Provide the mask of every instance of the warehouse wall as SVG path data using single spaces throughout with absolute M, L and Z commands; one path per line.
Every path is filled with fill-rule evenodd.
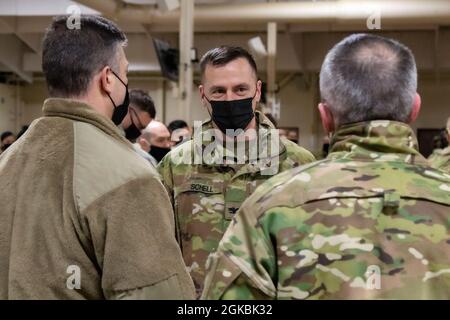
M 278 122 L 279 126 L 299 127 L 300 136 L 300 144 L 305 147 L 315 152 L 319 152 L 322 144 L 323 133 L 317 111 L 317 103 L 319 99 L 317 84 L 317 74 L 306 80 L 302 76 L 296 75 L 280 90 L 281 110 L 281 117 Z M 0 84 L 0 131 L 10 130 L 18 131 L 22 125 L 27 124 L 41 115 L 42 103 L 47 96 L 46 86 L 43 80 L 37 80 L 32 84 L 22 86 L 17 93 L 17 87 Z M 422 97 L 422 110 L 417 121 L 412 127 L 417 128 L 440 128 L 444 126 L 446 117 L 450 116 L 450 78 L 442 76 L 438 82 L 434 74 L 419 74 L 419 92 Z M 176 93 L 167 82 L 157 78 L 131 77 L 130 82 L 130 88 L 141 88 L 149 92 L 156 104 L 158 119 L 167 123 L 178 118 L 181 113 L 176 98 Z M 200 101 L 198 91 L 195 87 L 193 94 L 192 120 L 203 120 L 209 117 Z
M 15 94 L 14 96 L 15 91 L 13 87 L 2 84 L 0 84 L 0 131 L 2 132 L 8 130 L 15 130 L 15 126 L 14 122 L 15 116 L 15 103 L 16 99 Z

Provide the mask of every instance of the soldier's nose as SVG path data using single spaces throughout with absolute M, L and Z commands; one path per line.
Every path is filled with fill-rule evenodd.
M 226 95 L 225 99 L 226 98 L 225 100 L 230 101 L 228 100 L 233 100 L 235 99 L 234 94 L 231 90 L 229 91 L 227 91 Z

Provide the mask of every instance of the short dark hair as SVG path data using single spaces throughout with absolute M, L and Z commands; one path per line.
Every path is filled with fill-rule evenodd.
M 170 132 L 171 133 L 176 130 L 178 129 L 187 128 L 189 127 L 187 123 L 183 120 L 175 120 L 171 122 L 170 122 L 168 126 L 168 128 Z
M 18 133 L 17 135 L 17 139 L 19 138 L 28 130 L 29 126 L 30 125 L 23 125 L 21 129 Z
M 3 140 L 7 138 L 7 137 L 14 136 L 14 134 L 10 131 L 6 131 L 1 134 L 1 138 L 0 141 L 3 142 Z
M 417 71 L 414 57 L 411 51 L 404 45 L 395 40 L 371 34 L 355 34 L 347 37 L 332 48 L 325 58 L 320 75 L 320 88 L 322 99 L 329 104 L 338 125 L 342 125 L 350 123 L 375 120 L 390 120 L 408 122 L 417 88 Z
M 201 78 L 203 78 L 205 70 L 208 65 L 219 66 L 223 66 L 239 58 L 242 58 L 246 59 L 257 76 L 257 66 L 255 61 L 252 55 L 248 51 L 241 47 L 231 46 L 222 46 L 210 50 L 204 54 L 200 61 Z
M 100 16 L 88 15 L 81 15 L 79 28 L 69 28 L 67 24 L 68 16 L 60 16 L 55 18 L 50 26 L 46 31 L 43 42 L 42 66 L 50 95 L 61 97 L 79 96 L 85 93 L 94 74 L 98 72 L 108 64 L 117 71 L 118 65 L 118 45 L 125 45 L 127 40 L 125 34 L 112 22 Z
M 130 104 L 137 107 L 140 110 L 148 113 L 152 119 L 154 119 L 156 115 L 156 111 L 154 103 L 152 98 L 144 91 L 140 89 L 134 89 L 129 91 L 130 99 Z

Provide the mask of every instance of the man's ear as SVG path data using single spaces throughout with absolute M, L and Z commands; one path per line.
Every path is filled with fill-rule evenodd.
M 329 108 L 326 103 L 322 102 L 324 103 L 319 103 L 318 107 L 323 127 L 327 134 L 331 133 L 335 131 L 335 127 L 334 118 Z
M 416 94 L 413 103 L 412 110 L 409 119 L 409 123 L 410 123 L 414 122 L 417 118 L 421 107 L 421 98 L 419 94 L 417 92 Z
M 100 72 L 100 81 L 102 89 L 108 93 L 109 94 L 111 94 L 113 90 L 113 86 L 111 74 L 109 66 L 105 66 Z
M 256 87 L 255 100 L 257 102 L 259 102 L 261 97 L 261 92 L 262 84 L 261 80 L 258 80 L 257 83 Z
M 138 142 L 141 147 L 144 151 L 149 152 L 150 150 L 150 145 L 148 141 L 144 138 L 140 137 L 139 139 L 138 137 Z
M 205 91 L 203 90 L 205 90 L 203 85 L 201 83 L 198 87 L 201 101 L 202 101 L 202 103 L 206 108 L 206 105 L 204 99 Z

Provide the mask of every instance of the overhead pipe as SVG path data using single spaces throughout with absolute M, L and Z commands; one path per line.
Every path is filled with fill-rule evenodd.
M 446 0 L 375 0 L 371 1 L 341 0 L 334 1 L 310 2 L 279 2 L 257 3 L 212 4 L 204 5 L 196 5 L 194 19 L 196 26 L 216 24 L 230 25 L 243 24 L 257 24 L 270 22 L 299 24 L 304 23 L 335 23 L 342 24 L 365 20 L 375 12 L 379 13 L 383 23 L 396 24 L 414 23 L 419 24 L 450 24 L 450 1 Z M 128 4 L 118 0 L 76 0 L 77 2 L 121 21 L 132 21 L 163 26 L 177 26 L 180 18 L 180 11 L 178 10 L 162 13 L 154 7 L 143 6 Z

